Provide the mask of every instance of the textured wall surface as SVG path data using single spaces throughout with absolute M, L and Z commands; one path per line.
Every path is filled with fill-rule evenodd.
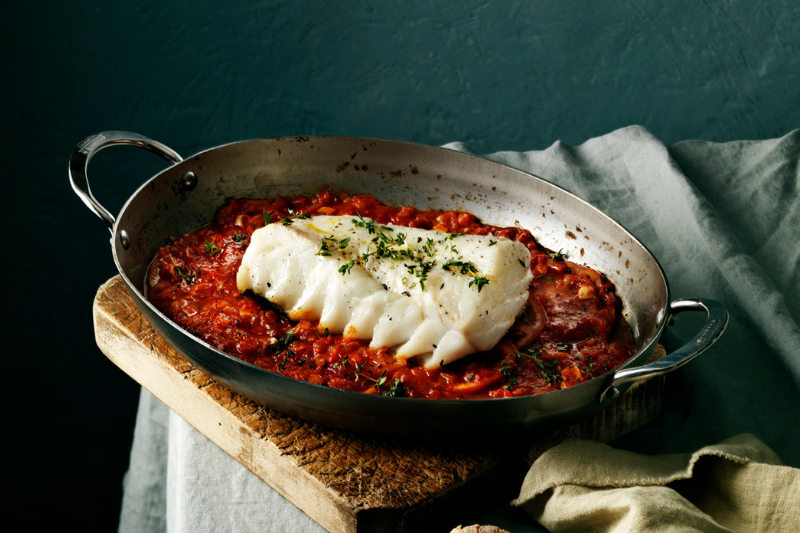
M 131 130 L 159 139 L 185 155 L 213 145 L 253 137 L 301 134 L 365 135 L 440 144 L 463 140 L 477 152 L 541 149 L 560 139 L 573 145 L 631 123 L 643 125 L 666 143 L 695 138 L 717 141 L 777 137 L 800 125 L 800 5 L 794 0 L 751 2 L 675 0 L 567 1 L 354 2 L 140 0 L 136 2 L 5 2 L 1 5 L 0 152 L 4 227 L 11 230 L 3 247 L 4 304 L 15 316 L 3 323 L 2 390 L 4 521 L 39 498 L 50 499 L 50 512 L 38 518 L 43 522 L 75 520 L 107 530 L 115 526 L 138 388 L 100 355 L 93 342 L 91 303 L 97 286 L 114 274 L 105 230 L 71 193 L 66 180 L 67 159 L 73 147 L 87 135 L 109 129 Z M 162 162 L 135 149 L 105 151 L 93 161 L 90 171 L 95 193 L 112 213 Z M 22 491 L 5 497 L 9 485 Z M 86 516 L 86 501 L 92 501 L 94 511 Z M 41 311 L 56 308 L 56 317 Z

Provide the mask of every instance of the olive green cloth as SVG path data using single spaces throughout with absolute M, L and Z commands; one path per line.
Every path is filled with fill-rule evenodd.
M 543 454 L 532 466 L 527 475 L 518 498 L 511 505 L 521 506 L 535 519 L 552 532 L 696 532 L 800 533 L 800 469 L 785 466 L 774 452 L 752 434 L 743 434 L 692 453 L 649 456 L 617 449 L 594 441 L 569 440 Z

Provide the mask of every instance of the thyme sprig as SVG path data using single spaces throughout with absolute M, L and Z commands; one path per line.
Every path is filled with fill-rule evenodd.
M 394 383 L 387 389 L 382 391 L 381 387 L 385 385 L 387 380 L 386 369 L 384 369 L 378 378 L 374 378 L 368 375 L 363 372 L 364 367 L 367 365 L 368 361 L 364 361 L 362 364 L 355 364 L 354 381 L 358 382 L 360 378 L 368 379 L 374 383 L 378 392 L 385 396 L 394 397 L 403 395 L 403 386 L 399 379 L 395 379 Z M 335 364 L 346 368 L 350 367 L 349 355 L 345 355 L 344 359 Z
M 212 256 L 222 251 L 222 248 L 217 247 L 215 243 L 211 241 L 205 241 L 205 251 L 212 255 Z
M 198 267 L 194 274 L 189 271 L 184 269 L 175 263 L 174 267 L 176 272 L 181 278 L 184 281 L 189 285 L 191 285 L 195 282 L 196 276 L 201 273 L 201 269 Z
M 297 213 L 290 208 L 288 210 L 289 216 L 283 218 L 278 222 L 284 225 L 291 225 L 294 219 L 310 219 L 312 214 L 306 213 Z

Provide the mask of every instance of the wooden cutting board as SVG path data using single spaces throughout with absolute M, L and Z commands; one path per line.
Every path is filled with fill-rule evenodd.
M 154 330 L 138 310 L 118 275 L 99 288 L 94 304 L 94 316 L 97 344 L 110 360 L 216 444 L 331 533 L 448 531 L 460 522 L 465 525 L 484 512 L 517 496 L 528 465 L 546 450 L 568 438 L 584 438 L 609 442 L 655 418 L 660 413 L 663 397 L 664 377 L 656 378 L 634 385 L 620 400 L 591 419 L 561 432 L 516 440 L 501 439 L 496 443 L 475 448 L 463 445 L 422 446 L 363 437 L 296 419 L 260 406 L 218 384 L 180 357 Z M 660 346 L 655 357 L 664 356 Z M 468 435 L 453 440 L 468 441 Z

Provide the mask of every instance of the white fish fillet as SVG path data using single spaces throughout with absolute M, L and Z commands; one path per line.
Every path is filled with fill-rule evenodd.
M 450 363 L 471 353 L 491 349 L 504 335 L 524 308 L 532 275 L 529 268 L 530 254 L 523 244 L 493 236 L 450 235 L 438 231 L 379 224 L 352 216 L 320 216 L 307 219 L 293 219 L 291 224 L 275 223 L 255 231 L 237 274 L 237 284 L 240 291 L 250 290 L 284 309 L 291 319 L 318 320 L 322 327 L 351 338 L 371 339 L 370 347 L 393 347 L 398 358 L 418 357 L 428 369 Z

